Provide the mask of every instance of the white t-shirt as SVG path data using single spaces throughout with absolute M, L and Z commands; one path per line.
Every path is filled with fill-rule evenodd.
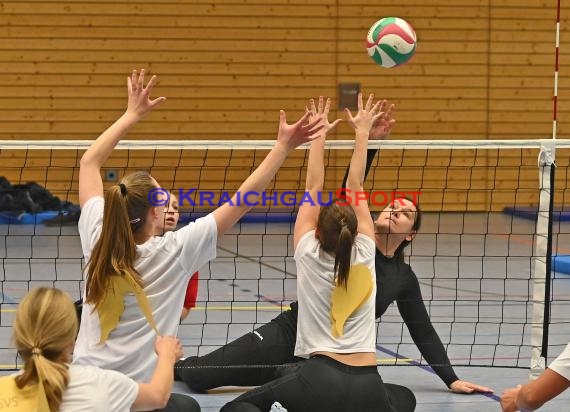
M 137 397 L 139 388 L 137 383 L 125 375 L 115 371 L 105 370 L 91 366 L 69 365 L 69 383 L 63 394 L 59 412 L 129 412 Z M 0 377 L 0 387 L 9 393 L 0 393 L 0 401 L 4 401 L 0 406 L 0 410 L 31 411 L 38 408 L 38 389 L 37 384 L 27 385 L 23 391 L 18 388 L 13 380 L 14 376 L 9 377 Z
M 138 257 L 134 267 L 142 277 L 144 288 L 160 335 L 176 335 L 187 284 L 190 276 L 208 262 L 216 257 L 217 226 L 213 215 L 210 214 L 174 232 L 167 232 L 164 236 L 151 238 L 146 243 L 137 246 Z M 80 328 L 74 352 L 73 364 L 90 365 L 120 371 L 136 381 L 149 382 L 158 359 L 154 349 L 156 334 L 148 323 L 138 304 L 134 295 L 128 295 L 125 300 L 125 308 L 118 325 L 110 334 L 106 342 L 100 345 L 100 327 L 98 313 L 93 311 L 93 306 L 84 303 Z M 101 233 L 104 202 L 103 197 L 93 197 L 84 204 L 79 223 L 79 230 L 83 252 L 87 263 L 90 257 L 91 252 Z
M 60 412 L 129 412 L 138 394 L 139 387 L 137 383 L 125 375 L 115 371 L 109 370 L 104 370 L 96 367 L 75 365 L 71 365 L 69 370 L 70 376 L 69 384 L 63 396 Z
M 561 354 L 550 364 L 549 369 L 554 371 L 568 380 L 570 380 L 570 342 L 568 344 Z
M 375 352 L 376 337 L 375 324 L 375 303 L 376 289 L 374 260 L 375 254 L 375 243 L 371 238 L 362 234 L 357 235 L 352 250 L 351 265 L 362 264 L 369 269 L 372 280 L 373 290 L 368 298 L 346 321 L 343 335 L 337 338 L 332 335 L 331 312 L 331 297 L 335 287 L 334 274 L 334 257 L 322 250 L 314 230 L 305 234 L 300 240 L 295 251 L 295 257 L 297 272 L 297 295 L 299 306 L 295 352 L 295 356 L 307 357 L 312 353 L 318 351 L 326 351 L 336 353 Z

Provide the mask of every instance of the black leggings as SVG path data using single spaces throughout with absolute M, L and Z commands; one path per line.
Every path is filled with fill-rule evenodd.
M 294 357 L 294 351 L 296 335 L 296 305 L 292 305 L 292 310 L 284 312 L 268 323 L 228 344 L 206 355 L 198 357 L 189 357 L 176 363 L 175 368 L 175 379 L 184 381 L 190 388 L 198 392 L 222 386 L 258 386 L 276 379 L 286 368 L 285 364 L 295 363 L 301 359 Z
M 193 398 L 189 396 L 181 394 L 172 393 L 167 404 L 165 408 L 156 410 L 153 412 L 200 412 L 201 410 L 200 406 L 197 401 Z
M 412 392 L 404 386 L 383 383 L 376 366 L 368 366 L 358 367 L 346 365 L 326 356 L 316 356 L 298 365 L 295 370 L 274 381 L 245 393 L 223 407 L 220 412 L 268 412 L 275 401 L 279 402 L 289 412 L 344 412 L 348 411 L 361 412 L 411 412 L 415 410 L 416 400 Z

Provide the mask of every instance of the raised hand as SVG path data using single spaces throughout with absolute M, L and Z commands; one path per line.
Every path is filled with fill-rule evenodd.
M 335 127 L 343 119 L 337 119 L 331 124 L 328 119 L 328 115 L 330 110 L 331 99 L 327 98 L 325 104 L 323 96 L 319 96 L 318 107 L 314 105 L 315 103 L 314 99 L 310 99 L 309 106 L 306 110 L 310 113 L 309 121 L 321 121 L 322 126 L 321 132 L 321 136 L 327 133 Z
M 354 128 L 357 133 L 362 132 L 369 133 L 374 123 L 383 113 L 378 110 L 382 101 L 379 101 L 373 105 L 374 94 L 370 94 L 365 106 L 363 104 L 362 97 L 362 93 L 359 93 L 358 98 L 358 110 L 356 116 L 353 117 L 349 109 L 345 109 L 348 119 L 349 124 Z
M 124 114 L 102 133 L 82 156 L 79 177 L 79 202 L 82 207 L 89 198 L 96 196 L 103 196 L 104 193 L 100 170 L 121 138 L 139 121 L 151 110 L 165 100 L 165 96 L 152 100 L 148 97 L 156 81 L 156 76 L 153 76 L 146 86 L 144 86 L 144 70 L 138 72 L 134 69 L 131 75 L 127 80 L 128 90 L 128 100 L 127 109 Z
M 145 69 L 141 69 L 139 73 L 134 69 L 131 76 L 127 78 L 128 94 L 128 99 L 127 112 L 135 115 L 140 118 L 141 118 L 161 103 L 167 99 L 164 97 L 159 97 L 155 99 L 150 99 L 150 94 L 154 85 L 156 84 L 157 78 L 156 76 L 152 76 L 146 87 L 144 84 Z
M 291 125 L 287 124 L 285 111 L 281 110 L 279 128 L 277 139 L 277 144 L 284 146 L 287 150 L 291 150 L 306 142 L 313 140 L 319 136 L 324 126 L 322 119 L 320 118 L 309 120 L 311 113 L 307 111 L 297 122 Z
M 378 110 L 382 113 L 380 117 L 375 121 L 370 131 L 369 140 L 382 140 L 388 137 L 396 121 L 392 115 L 395 106 L 392 104 L 388 105 L 388 103 L 386 100 L 382 100 Z

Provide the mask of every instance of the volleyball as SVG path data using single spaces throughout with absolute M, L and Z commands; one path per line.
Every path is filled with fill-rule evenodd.
M 411 25 L 401 18 L 393 17 L 388 17 L 375 22 L 371 27 L 367 35 L 366 41 L 366 45 L 369 56 L 378 64 L 384 67 L 389 68 L 401 65 L 407 62 L 413 55 L 416 49 L 416 44 L 417 38 L 414 30 Z

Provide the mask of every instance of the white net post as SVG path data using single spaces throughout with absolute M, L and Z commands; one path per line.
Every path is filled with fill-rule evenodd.
M 548 345 L 548 324 L 550 299 L 549 295 L 552 253 L 552 217 L 555 157 L 555 140 L 542 140 L 538 162 L 539 170 L 539 188 L 540 192 L 536 230 L 536 242 L 533 273 L 533 295 L 532 302 L 533 314 L 531 332 L 531 352 L 530 379 L 535 379 L 545 370 Z

